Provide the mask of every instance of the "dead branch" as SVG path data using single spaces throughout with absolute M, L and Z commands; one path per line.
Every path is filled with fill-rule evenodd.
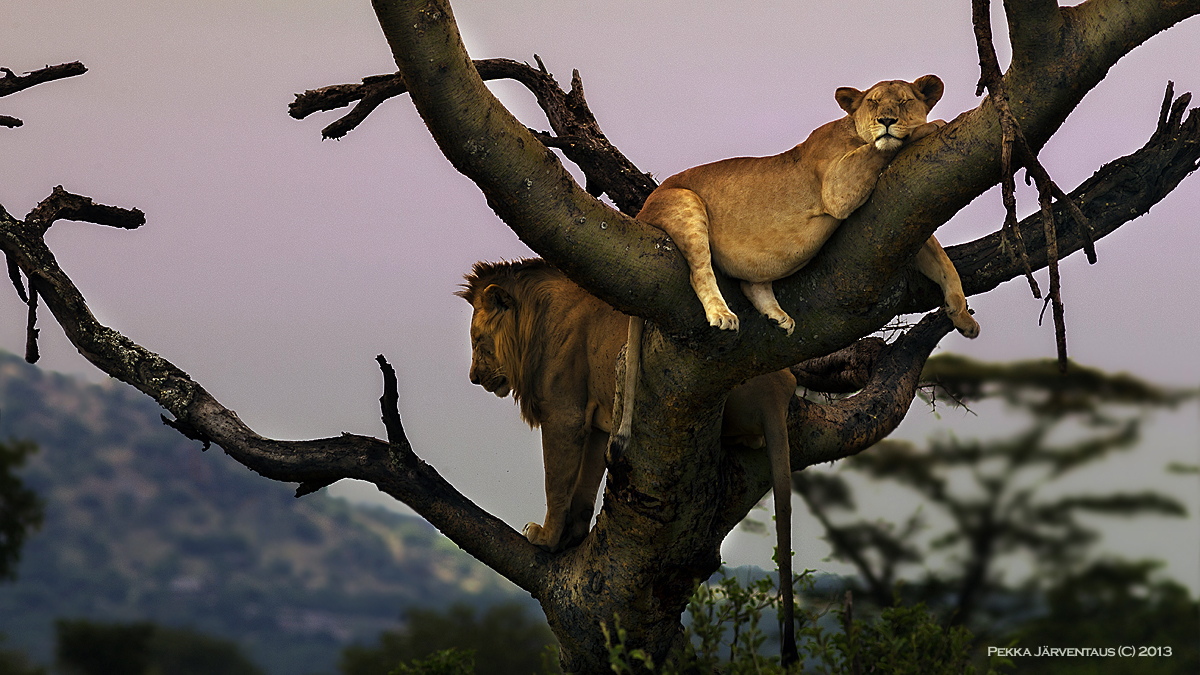
M 1053 198 L 1062 199 L 1064 195 L 1041 164 L 1011 110 L 994 47 L 990 19 L 990 0 L 972 0 L 972 14 L 980 60 L 981 74 L 976 93 L 980 95 L 987 89 L 999 117 L 1002 131 L 1001 171 L 1002 175 L 1002 192 L 1006 216 L 1001 232 L 1006 245 L 1010 234 L 1015 241 L 1014 249 L 1036 299 L 1042 297 L 1033 276 L 1024 242 L 1017 225 L 1014 177 L 1013 152 L 1015 146 L 1028 177 L 1032 177 L 1038 188 L 1045 235 L 1050 284 L 1046 304 L 1052 304 L 1060 369 L 1065 373 L 1067 362 L 1064 310 L 1062 301 L 1054 216 L 1050 205 Z M 1068 211 L 1084 236 L 1084 247 L 1089 263 L 1096 263 L 1093 229 L 1080 209 L 1068 199 Z
M 648 173 L 642 172 L 608 141 L 587 105 L 578 71 L 573 71 L 571 89 L 565 93 L 535 54 L 538 68 L 509 59 L 488 59 L 472 61 L 482 80 L 511 79 L 522 84 L 533 94 L 548 118 L 553 134 L 529 129 L 545 146 L 559 149 L 585 173 L 587 191 L 594 196 L 605 194 L 626 214 L 635 215 L 656 184 Z M 289 114 L 298 120 L 316 112 L 332 110 L 360 101 L 351 111 L 321 131 L 324 138 L 340 138 L 361 123 L 371 111 L 387 99 L 409 92 L 399 73 L 364 78 L 360 84 L 332 85 L 298 94 L 289 107 Z
M 87 68 L 81 62 L 72 62 L 55 66 L 50 66 L 18 76 L 12 69 L 0 67 L 0 72 L 4 73 L 4 77 L 0 79 L 0 97 L 4 97 L 25 89 L 50 81 L 80 75 L 86 72 Z
M 536 596 L 541 590 L 545 555 L 517 532 L 467 499 L 413 452 L 399 424 L 388 424 L 390 442 L 352 434 L 307 441 L 278 441 L 259 436 L 178 367 L 97 321 L 77 288 L 60 267 L 44 241 L 45 228 L 57 218 L 101 213 L 96 219 L 111 225 L 112 214 L 137 212 L 94 205 L 90 199 L 57 191 L 34 211 L 38 220 L 19 222 L 0 207 L 0 248 L 29 280 L 30 298 L 41 296 L 76 349 L 102 371 L 150 395 L 176 418 L 168 423 L 192 439 L 215 443 L 238 462 L 270 479 L 301 484 L 297 494 L 306 494 L 346 477 L 373 482 L 382 491 L 407 504 L 469 553 Z M 385 386 L 385 400 L 394 402 L 395 374 Z M 59 209 L 50 205 L 63 202 L 69 206 Z
M 39 70 L 30 72 L 23 75 L 18 75 L 11 69 L 0 67 L 0 73 L 5 74 L 0 80 L 0 97 L 7 96 L 42 83 L 83 74 L 88 70 L 81 62 L 73 62 L 54 66 L 48 66 Z M 15 117 L 0 115 L 0 126 L 12 128 L 21 126 L 23 122 Z
M 1066 201 L 1074 204 L 1084 213 L 1092 227 L 1092 238 L 1100 239 L 1147 212 L 1167 195 L 1200 164 L 1200 113 L 1193 109 L 1184 120 L 1191 94 L 1184 94 L 1173 100 L 1173 88 L 1168 85 L 1158 125 L 1146 144 L 1134 153 L 1107 163 L 1052 207 L 1056 222 L 1055 237 L 1060 259 L 1084 248 L 1088 236 L 1066 212 Z M 983 293 L 1022 274 L 1020 263 L 1014 262 L 1000 232 L 995 232 L 976 240 L 947 248 L 947 252 L 963 280 L 964 289 L 968 296 Z M 1015 229 L 1031 244 L 1030 263 L 1035 269 L 1047 265 L 1044 218 L 1039 212 L 1021 221 Z M 915 278 L 912 297 L 898 310 L 902 313 L 921 312 L 939 306 L 942 298 L 932 285 Z

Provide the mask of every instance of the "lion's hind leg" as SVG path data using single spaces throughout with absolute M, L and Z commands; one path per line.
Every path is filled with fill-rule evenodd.
M 741 285 L 744 294 L 758 311 L 776 322 L 790 337 L 795 327 L 795 322 L 780 306 L 774 294 L 771 281 L 756 283 L 742 280 Z
M 730 310 L 721 293 L 716 281 L 710 248 L 708 211 L 703 199 L 695 192 L 680 187 L 656 190 L 647 200 L 637 217 L 642 221 L 664 230 L 683 254 L 689 265 L 691 284 L 704 309 L 709 325 L 725 330 L 739 330 L 739 318 Z

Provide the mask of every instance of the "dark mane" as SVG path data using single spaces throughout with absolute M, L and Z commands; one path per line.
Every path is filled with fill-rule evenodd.
M 512 336 L 512 350 L 496 350 L 510 383 L 513 399 L 520 407 L 522 419 L 532 426 L 539 426 L 542 420 L 541 397 L 535 389 L 538 375 L 544 368 L 548 334 L 547 318 L 559 282 L 567 281 L 565 275 L 540 258 L 529 258 L 510 261 L 488 262 L 481 261 L 474 264 L 471 272 L 464 276 L 465 282 L 455 294 L 473 305 L 477 295 L 490 285 L 498 285 L 517 300 L 516 336 Z

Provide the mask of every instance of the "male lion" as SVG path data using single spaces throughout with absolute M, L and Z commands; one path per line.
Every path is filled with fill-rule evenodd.
M 520 408 L 522 418 L 533 427 L 541 425 L 547 511 L 542 524 L 528 523 L 523 531 L 530 542 L 553 551 L 578 544 L 587 534 L 600 481 L 605 471 L 605 448 L 612 426 L 616 358 L 626 339 L 629 317 L 610 308 L 540 259 L 475 264 L 459 294 L 474 307 L 471 325 L 472 353 L 470 381 L 503 398 L 511 392 Z M 780 552 L 780 578 L 791 580 L 790 485 L 786 413 L 796 387 L 795 377 L 786 369 L 754 378 L 730 392 L 724 412 L 722 435 L 727 442 L 768 449 L 775 479 L 776 513 Z M 784 624 L 791 627 L 791 583 L 786 584 Z M 793 630 L 784 633 L 795 655 Z

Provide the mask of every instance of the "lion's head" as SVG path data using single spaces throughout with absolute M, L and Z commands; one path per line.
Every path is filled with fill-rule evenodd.
M 470 332 L 472 345 L 472 360 L 469 374 L 471 382 L 502 398 L 511 394 L 521 409 L 522 418 L 533 427 L 542 421 L 541 401 L 533 390 L 537 375 L 545 366 L 544 344 L 547 332 L 541 325 L 550 293 L 544 282 L 558 273 L 540 258 L 496 263 L 479 262 L 465 278 L 466 282 L 457 294 L 473 306 Z
M 936 75 L 926 75 L 910 83 L 902 80 L 881 81 L 864 92 L 848 87 L 837 88 L 835 97 L 840 107 L 853 117 L 857 133 L 865 142 L 874 144 L 878 150 L 897 150 L 915 129 L 926 123 L 928 113 L 942 96 L 944 89 L 942 81 Z
M 495 283 L 484 288 L 477 298 L 467 298 L 475 308 L 471 323 L 472 360 L 469 375 L 471 383 L 478 385 L 502 398 L 508 395 L 512 388 L 501 355 L 510 350 L 506 343 L 515 335 L 515 302 L 509 293 Z

